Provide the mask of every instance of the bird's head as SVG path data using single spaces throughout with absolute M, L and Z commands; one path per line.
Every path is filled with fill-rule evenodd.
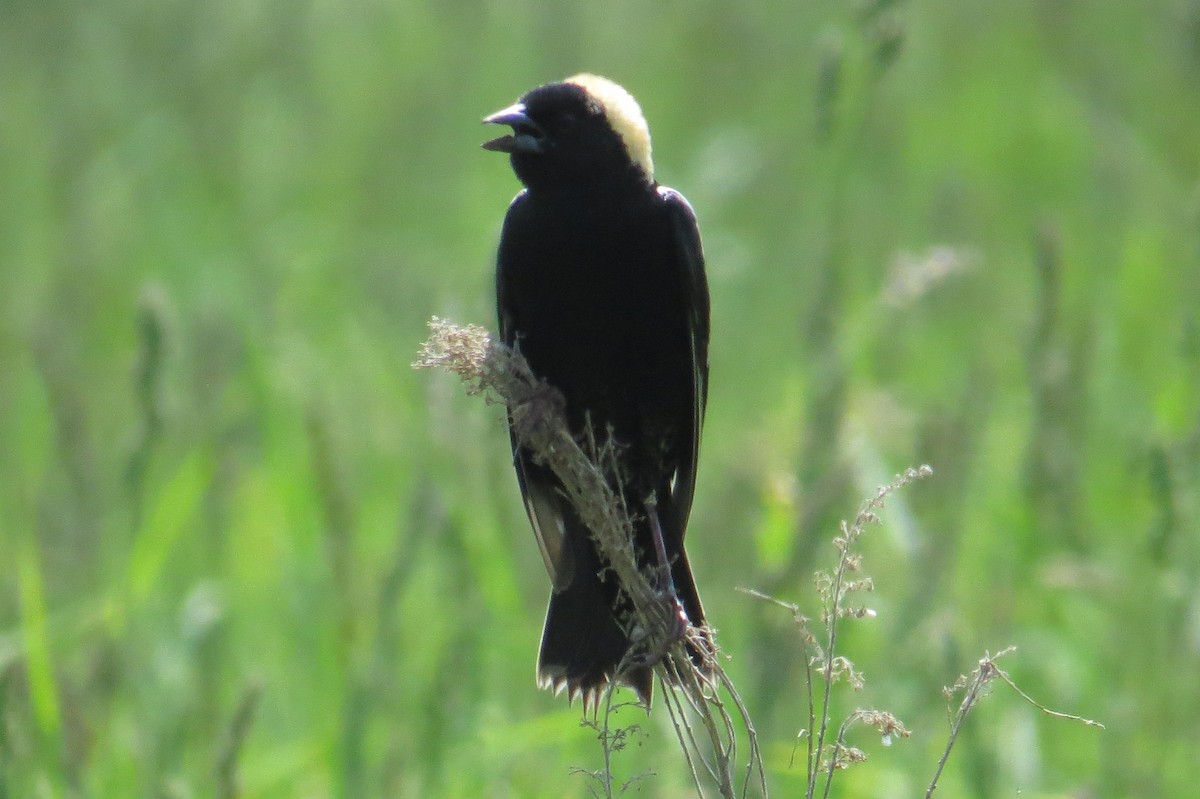
M 485 142 L 484 149 L 509 153 L 514 171 L 529 189 L 587 187 L 632 183 L 653 184 L 653 174 L 649 130 L 638 103 L 626 90 L 608 79 L 588 74 L 580 74 L 561 82 L 541 86 L 525 94 L 517 103 L 485 118 L 484 123 L 510 126 L 513 133 Z

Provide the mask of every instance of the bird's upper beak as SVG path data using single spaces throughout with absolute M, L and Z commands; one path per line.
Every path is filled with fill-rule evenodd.
M 515 153 L 538 153 L 544 150 L 545 131 L 527 115 L 524 103 L 517 103 L 482 119 L 483 124 L 495 124 L 511 126 L 513 133 L 490 140 L 482 144 L 483 149 L 500 152 Z

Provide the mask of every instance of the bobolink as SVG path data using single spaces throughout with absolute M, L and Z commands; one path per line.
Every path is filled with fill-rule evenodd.
M 499 245 L 497 275 L 498 324 L 504 343 L 518 348 L 536 374 L 563 394 L 569 427 L 582 438 L 588 423 L 601 441 L 610 430 L 621 460 L 618 489 L 633 517 L 634 543 L 640 565 L 661 575 L 665 594 L 678 601 L 691 624 L 700 627 L 705 618 L 683 546 L 695 483 L 698 446 L 706 400 L 708 369 L 709 299 L 697 221 L 685 198 L 654 181 L 648 128 L 636 100 L 616 83 L 594 75 L 584 74 L 531 90 L 515 104 L 483 120 L 512 128 L 512 133 L 483 144 L 486 149 L 510 154 L 512 168 L 525 187 L 509 205 Z M 622 625 L 619 586 L 603 566 L 591 534 L 562 494 L 556 477 L 512 436 L 519 485 L 553 585 L 537 668 L 538 685 L 593 704 L 608 681 L 617 679 L 633 687 L 648 707 L 652 686 L 652 659 L 622 663 L 632 644 Z

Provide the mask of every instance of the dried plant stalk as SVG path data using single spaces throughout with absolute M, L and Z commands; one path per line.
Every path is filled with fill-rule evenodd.
M 632 523 L 621 495 L 613 489 L 611 476 L 619 467 L 619 453 L 610 441 L 598 439 L 592 430 L 580 442 L 566 424 L 564 400 L 559 392 L 535 376 L 519 352 L 493 339 L 483 327 L 460 327 L 435 317 L 430 323 L 431 335 L 421 348 L 415 368 L 442 368 L 460 376 L 471 395 L 483 395 L 487 401 L 506 404 L 517 439 L 558 476 L 564 494 L 592 533 L 605 564 L 613 572 L 632 609 L 628 625 L 639 632 L 640 650 L 659 656 L 654 668 L 663 686 L 678 688 L 678 694 L 664 689 L 666 703 L 699 793 L 703 795 L 701 775 L 706 773 L 724 797 L 746 796 L 754 785 L 759 795 L 766 796 L 765 774 L 754 730 L 744 704 L 717 660 L 713 630 L 690 627 L 680 640 L 675 605 L 654 588 L 652 577 L 639 568 L 633 546 Z M 745 776 L 737 790 L 737 736 L 740 729 L 749 742 Z M 705 663 L 698 667 L 688 653 L 688 645 L 706 654 Z M 733 714 L 721 694 L 729 695 Z

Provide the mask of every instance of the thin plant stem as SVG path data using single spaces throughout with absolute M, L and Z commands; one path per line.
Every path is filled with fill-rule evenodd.
M 996 669 L 996 677 L 1005 683 L 1023 699 L 1043 713 L 1055 718 L 1078 722 L 1088 726 L 1093 726 L 1102 729 L 1106 729 L 1105 725 L 1101 722 L 1076 715 L 1053 710 L 1036 701 L 1019 687 L 1004 670 Z
M 844 543 L 841 544 L 842 551 L 831 589 L 831 604 L 827 626 L 827 636 L 823 669 L 823 691 L 822 695 L 820 725 L 815 747 L 815 760 L 810 761 L 809 781 L 806 798 L 812 799 L 815 791 L 829 718 L 829 707 L 833 678 L 834 655 L 837 637 L 837 628 L 841 599 L 841 588 L 847 561 L 846 556 L 849 544 L 849 535 L 843 524 Z M 828 796 L 829 784 L 827 780 L 824 796 Z
M 984 669 L 984 663 L 991 664 L 990 660 L 986 658 L 980 663 L 981 667 L 969 684 L 967 694 L 961 702 L 953 720 L 946 745 L 939 759 L 932 779 L 925 793 L 925 799 L 930 799 L 937 787 L 938 782 L 955 743 L 963 722 L 978 700 L 983 687 L 990 678 L 990 669 Z
M 629 624 L 639 630 L 644 653 L 651 653 L 655 672 L 665 685 L 680 691 L 664 690 L 679 740 L 697 783 L 701 762 L 725 798 L 734 799 L 733 767 L 737 754 L 737 725 L 719 695 L 721 686 L 736 695 L 716 658 L 717 650 L 712 630 L 689 627 L 680 641 L 674 603 L 665 601 L 654 577 L 640 568 L 632 543 L 632 522 L 621 492 L 614 490 L 621 463 L 612 440 L 600 441 L 589 425 L 580 441 L 566 425 L 562 395 L 535 377 L 520 353 L 495 341 L 480 327 L 458 327 L 436 318 L 430 325 L 432 332 L 414 367 L 441 368 L 456 373 L 466 382 L 469 393 L 506 404 L 514 433 L 560 479 L 563 494 L 594 536 L 606 568 L 612 571 L 631 607 Z M 744 729 L 753 729 L 745 706 L 738 697 L 734 703 Z M 757 742 L 752 747 L 750 768 L 765 772 Z M 688 718 L 688 708 L 695 712 L 705 732 L 700 735 Z M 703 653 L 703 664 L 693 662 L 693 652 Z M 709 746 L 715 761 L 705 757 Z M 706 735 L 708 747 L 699 745 Z

